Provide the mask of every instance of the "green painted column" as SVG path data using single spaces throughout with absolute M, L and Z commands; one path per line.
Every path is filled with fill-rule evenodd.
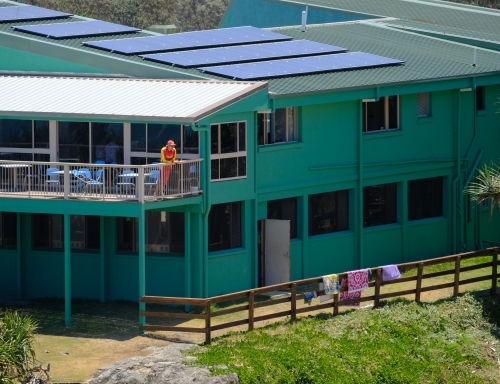
M 308 214 L 309 216 L 308 207 L 308 195 L 302 195 L 299 199 L 299 206 L 298 213 L 301 218 L 300 222 L 302 242 L 302 269 L 301 278 L 303 279 L 309 277 L 306 272 L 307 271 L 308 249 L 309 234 L 308 236 L 309 228 L 308 230 L 309 225 Z
M 22 243 L 21 218 L 22 217 L 21 213 L 17 212 L 16 217 L 16 245 L 17 243 L 16 252 L 17 274 L 17 298 L 19 301 L 22 297 L 22 260 L 23 250 Z
M 363 182 L 364 184 L 363 175 L 363 101 L 359 100 L 359 105 L 358 148 L 358 182 L 356 194 L 356 207 L 355 209 L 357 213 L 355 226 L 356 228 L 355 232 L 358 238 L 358 268 L 362 268 L 364 264 L 364 248 L 363 229 L 364 231 L 363 222 Z
M 64 277 L 65 297 L 65 324 L 68 328 L 71 324 L 71 261 L 70 224 L 70 215 L 66 213 L 64 216 L 64 271 L 65 279 Z
M 185 241 L 185 288 L 184 297 L 191 297 L 191 275 L 192 271 L 191 260 L 191 215 L 190 211 L 189 206 L 186 206 L 184 225 Z M 188 312 L 190 311 L 190 306 L 185 306 L 185 311 Z
M 400 212 L 402 212 L 401 222 L 402 224 L 402 257 L 401 262 L 403 263 L 407 261 L 408 255 L 408 196 L 408 181 L 406 180 L 402 182 L 401 193 L 401 200 L 402 204 Z
M 105 240 L 105 217 L 100 215 L 100 302 L 103 303 L 106 301 L 105 282 L 105 247 L 106 243 Z
M 139 278 L 139 297 L 146 296 L 146 286 L 145 263 L 145 212 L 142 210 L 138 218 L 138 252 L 139 256 L 138 258 L 139 266 L 138 264 Z M 140 325 L 145 325 L 145 317 L 140 315 L 139 320 Z M 139 310 L 144 312 L 145 308 L 145 303 L 139 303 Z

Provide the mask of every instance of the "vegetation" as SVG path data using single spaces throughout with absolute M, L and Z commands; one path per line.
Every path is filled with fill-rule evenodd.
M 36 322 L 29 316 L 22 316 L 14 311 L 6 311 L 0 319 L 0 383 L 5 384 L 23 380 L 29 377 L 36 362 L 34 347 L 34 343 L 35 337 L 34 332 L 37 327 Z
M 178 32 L 216 28 L 228 6 L 229 0 L 24 0 L 23 3 L 44 7 L 70 13 L 81 16 L 132 26 L 137 28 L 146 29 L 153 25 L 158 24 L 162 25 L 175 24 Z
M 497 203 L 500 210 L 500 167 L 492 163 L 490 166 L 484 165 L 482 169 L 478 169 L 478 175 L 475 181 L 471 182 L 465 190 L 465 193 L 469 194 L 472 200 L 481 203 L 486 200 L 491 199 L 491 214 L 494 208 Z
M 194 353 L 199 358 L 194 364 L 208 366 L 214 374 L 237 373 L 241 383 L 344 383 L 500 383 L 498 340 L 500 336 L 500 313 L 499 302 L 487 297 L 480 298 L 471 294 L 466 294 L 458 298 L 443 300 L 433 303 L 419 304 L 403 299 L 391 301 L 379 308 L 354 310 L 339 316 L 321 315 L 299 319 L 296 324 L 276 323 L 249 333 L 233 333 L 216 339 L 212 345 L 198 348 Z

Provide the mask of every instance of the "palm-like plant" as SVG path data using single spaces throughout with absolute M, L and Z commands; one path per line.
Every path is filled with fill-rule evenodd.
M 30 316 L 22 316 L 13 311 L 7 311 L 0 319 L 0 384 L 18 382 L 28 377 L 36 362 L 34 347 L 34 332 L 37 327 L 36 323 Z
M 481 203 L 487 199 L 491 199 L 491 204 L 490 215 L 491 215 L 496 204 L 500 208 L 500 166 L 496 165 L 492 163 L 490 166 L 484 165 L 482 169 L 478 169 L 478 175 L 475 180 L 476 181 L 471 182 L 464 192 L 470 195 L 472 200 Z

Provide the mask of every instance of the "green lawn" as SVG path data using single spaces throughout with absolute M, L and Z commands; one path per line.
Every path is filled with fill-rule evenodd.
M 294 325 L 285 321 L 267 326 L 248 333 L 232 333 L 214 340 L 212 345 L 199 348 L 196 353 L 198 360 L 196 364 L 207 366 L 216 374 L 236 372 L 242 384 L 259 383 L 271 384 L 284 383 L 449 383 L 500 383 L 500 300 L 467 293 L 455 299 L 439 300 L 433 303 L 418 304 L 409 300 L 399 299 L 384 303 L 379 309 L 369 308 L 354 310 L 335 317 L 325 314 L 299 319 Z

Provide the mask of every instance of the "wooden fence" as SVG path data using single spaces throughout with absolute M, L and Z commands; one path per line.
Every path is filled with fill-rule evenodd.
M 454 255 L 414 262 L 398 264 L 399 270 L 405 270 L 417 268 L 417 275 L 390 281 L 381 281 L 381 267 L 371 268 L 372 275 L 376 279 L 369 283 L 369 287 L 374 287 L 374 294 L 357 299 L 339 301 L 339 294 L 333 295 L 333 301 L 297 308 L 297 300 L 304 300 L 304 294 L 296 292 L 298 287 L 322 283 L 322 277 L 306 279 L 253 289 L 204 299 L 149 296 L 144 296 L 138 301 L 148 304 L 178 305 L 185 306 L 198 306 L 204 308 L 204 313 L 185 313 L 150 311 L 140 311 L 139 316 L 160 318 L 181 319 L 189 320 L 196 319 L 204 320 L 204 327 L 192 327 L 157 325 L 146 324 L 139 327 L 143 331 L 166 331 L 200 333 L 204 333 L 207 345 L 211 342 L 211 332 L 219 330 L 248 324 L 248 331 L 253 330 L 256 322 L 280 318 L 289 316 L 293 323 L 296 319 L 298 314 L 309 312 L 329 309 L 333 310 L 333 315 L 338 315 L 339 307 L 349 305 L 355 302 L 373 301 L 374 308 L 379 306 L 380 300 L 414 294 L 415 301 L 420 302 L 422 292 L 453 288 L 453 297 L 458 296 L 460 285 L 469 284 L 487 280 L 491 280 L 491 295 L 496 295 L 498 274 L 497 270 L 499 247 L 474 252 Z M 290 302 L 289 309 L 259 316 L 255 316 L 255 309 L 277 305 Z M 243 319 L 212 325 L 212 319 L 237 312 L 247 312 L 247 316 Z M 267 293 L 282 290 L 289 291 L 289 296 L 272 300 L 256 302 L 254 297 Z M 381 293 L 381 287 L 402 283 L 415 281 L 415 288 L 385 293 Z M 454 269 L 424 274 L 425 266 L 454 262 Z M 424 280 L 447 275 L 453 275 L 453 281 L 430 286 L 421 286 Z M 461 260 L 475 258 L 482 256 L 492 256 L 492 261 L 465 267 L 461 267 Z M 461 280 L 461 272 L 476 270 L 490 267 L 490 273 L 486 275 Z M 245 300 L 244 304 L 216 311 L 211 311 L 211 305 L 237 300 Z M 339 278 L 347 277 L 347 273 L 339 273 Z

